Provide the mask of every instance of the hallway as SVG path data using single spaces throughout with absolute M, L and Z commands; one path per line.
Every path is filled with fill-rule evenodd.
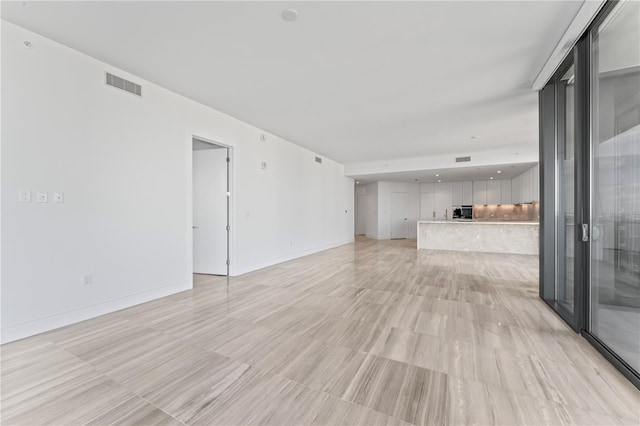
M 640 422 L 640 393 L 584 339 L 572 331 L 538 297 L 538 257 L 532 256 L 416 250 L 414 240 L 377 241 L 360 237 L 354 243 L 233 278 L 196 276 L 194 289 L 2 346 L 2 423 L 7 424 L 153 423 L 158 424 L 500 424 L 633 424 Z

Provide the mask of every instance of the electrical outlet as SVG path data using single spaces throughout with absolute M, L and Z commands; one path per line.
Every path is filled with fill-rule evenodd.
M 28 203 L 31 202 L 31 192 L 29 191 L 19 191 L 19 202 L 24 202 Z
M 38 192 L 37 197 L 38 204 L 39 203 L 47 203 L 48 201 L 48 193 L 46 192 Z
M 54 203 L 63 203 L 64 201 L 64 193 L 60 192 L 54 192 L 53 195 L 53 199 Z
M 84 275 L 84 279 L 83 280 L 84 286 L 88 286 L 92 285 L 92 274 L 86 274 L 88 275 Z

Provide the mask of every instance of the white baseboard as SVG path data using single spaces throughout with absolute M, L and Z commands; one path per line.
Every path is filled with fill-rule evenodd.
M 192 288 L 192 280 L 187 281 L 183 281 L 147 291 L 119 298 L 93 305 L 58 314 L 53 315 L 17 325 L 2 328 L 0 338 L 2 344 L 21 339 L 85 320 L 133 306 L 166 296 Z
M 348 239 L 300 251 L 258 262 L 248 265 L 236 266 L 234 269 L 232 263 L 232 270 L 231 275 L 236 276 L 274 265 L 291 260 L 306 256 L 326 250 L 344 245 L 353 243 L 356 239 L 353 237 Z

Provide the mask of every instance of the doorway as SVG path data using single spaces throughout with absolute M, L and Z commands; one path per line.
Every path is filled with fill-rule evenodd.
M 192 143 L 192 208 L 193 254 L 193 274 L 200 274 L 229 276 L 229 209 L 229 182 L 230 148 L 193 136 Z
M 390 239 L 406 239 L 408 236 L 408 220 L 409 202 L 408 193 L 404 192 L 392 192 L 390 195 Z
M 367 196 L 363 194 L 357 195 L 356 214 L 356 235 L 366 235 L 366 216 Z

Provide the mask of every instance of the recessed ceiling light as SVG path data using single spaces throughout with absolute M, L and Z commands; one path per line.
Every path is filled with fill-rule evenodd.
M 281 16 L 285 21 L 291 22 L 296 20 L 298 16 L 298 11 L 294 9 L 286 9 L 282 11 Z
M 493 180 L 494 178 L 495 177 L 490 177 L 490 180 Z
M 439 179 L 438 181 L 439 183 L 443 181 Z
M 436 177 L 439 177 L 439 174 L 435 174 Z
M 359 184 L 361 182 L 357 181 L 356 180 L 356 184 Z
M 502 172 L 499 170 L 496 172 L 499 174 Z

